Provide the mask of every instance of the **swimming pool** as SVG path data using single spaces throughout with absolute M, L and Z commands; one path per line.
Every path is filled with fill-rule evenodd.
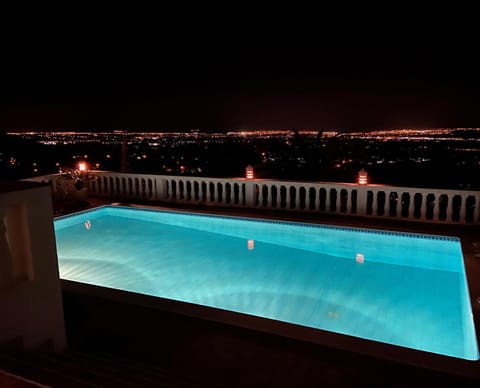
M 115 206 L 107 206 L 55 219 L 55 228 L 60 274 L 63 279 L 191 303 L 269 319 L 467 360 L 479 360 L 479 355 L 459 238 L 452 237 L 401 233 L 290 222 L 207 215 L 182 212 L 149 210 Z

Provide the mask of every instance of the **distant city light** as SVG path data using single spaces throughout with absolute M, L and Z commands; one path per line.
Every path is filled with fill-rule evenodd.
M 281 129 L 244 128 L 240 131 L 203 132 L 199 130 L 158 132 L 147 130 L 130 133 L 126 131 L 56 132 L 49 131 L 11 132 L 6 133 L 47 146 L 45 156 L 55 147 L 65 147 L 57 153 L 62 156 L 55 160 L 31 159 L 31 155 L 11 151 L 0 154 L 0 163 L 10 169 L 12 174 L 20 174 L 26 166 L 30 171 L 39 170 L 35 175 L 61 171 L 72 165 L 79 170 L 79 162 L 87 163 L 84 170 L 97 169 L 115 169 L 120 155 L 116 155 L 117 150 L 126 142 L 128 146 L 128 161 L 133 162 L 128 171 L 133 173 L 138 169 L 166 173 L 214 175 L 221 174 L 234 174 L 248 180 L 258 179 L 253 168 L 249 173 L 241 171 L 249 162 L 256 166 L 262 165 L 262 177 L 285 178 L 305 177 L 309 179 L 320 180 L 332 173 L 328 179 L 338 179 L 360 185 L 370 185 L 373 179 L 359 173 L 362 166 L 384 183 L 395 182 L 396 175 L 389 175 L 392 167 L 401 172 L 418 165 L 419 172 L 401 178 L 421 185 L 417 177 L 425 173 L 425 168 L 436 168 L 437 161 L 448 154 L 450 166 L 467 171 L 474 168 L 471 180 L 478 180 L 480 143 L 480 128 L 447 128 L 359 129 L 354 131 L 338 128 L 304 129 L 295 130 Z M 252 154 L 245 153 L 227 166 L 210 157 L 222 151 L 222 144 L 226 147 L 241 147 Z M 452 168 L 451 177 L 435 183 L 445 185 L 464 184 L 455 182 L 465 178 L 463 172 L 457 174 Z M 109 150 L 115 154 L 106 154 Z

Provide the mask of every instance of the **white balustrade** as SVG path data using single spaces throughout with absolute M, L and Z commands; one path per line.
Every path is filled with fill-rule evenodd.
M 442 189 L 397 187 L 384 185 L 361 185 L 350 183 L 284 181 L 263 179 L 225 178 L 194 177 L 120 173 L 104 171 L 92 171 L 96 179 L 88 181 L 89 191 L 92 195 L 124 200 L 133 199 L 168 202 L 252 208 L 299 210 L 311 212 L 340 214 L 379 218 L 390 218 L 440 223 L 463 223 L 476 224 L 480 223 L 480 192 Z M 69 181 L 60 174 L 32 178 L 27 180 L 50 183 L 55 196 L 67 189 Z M 371 202 L 371 212 L 367 213 L 369 198 Z

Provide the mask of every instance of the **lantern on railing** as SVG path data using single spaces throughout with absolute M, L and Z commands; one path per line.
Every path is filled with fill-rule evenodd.
M 86 162 L 79 162 L 78 165 L 78 170 L 81 172 L 86 172 L 88 167 Z
M 364 185 L 368 184 L 368 174 L 365 169 L 362 168 L 359 172 L 358 175 L 358 184 L 360 185 Z
M 250 165 L 249 164 L 246 168 L 246 179 L 254 179 L 254 170 L 252 166 Z

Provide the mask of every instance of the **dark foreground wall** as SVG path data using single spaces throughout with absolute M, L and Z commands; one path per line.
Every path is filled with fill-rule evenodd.
M 182 373 L 199 376 L 215 385 L 235 387 L 268 387 L 272 386 L 295 387 L 330 386 L 406 386 L 410 384 L 428 383 L 437 386 L 477 386 L 479 381 L 378 359 L 371 357 L 233 326 L 123 302 L 113 301 L 103 297 L 81 294 L 63 289 L 63 294 L 68 346 L 86 351 L 111 353 Z

